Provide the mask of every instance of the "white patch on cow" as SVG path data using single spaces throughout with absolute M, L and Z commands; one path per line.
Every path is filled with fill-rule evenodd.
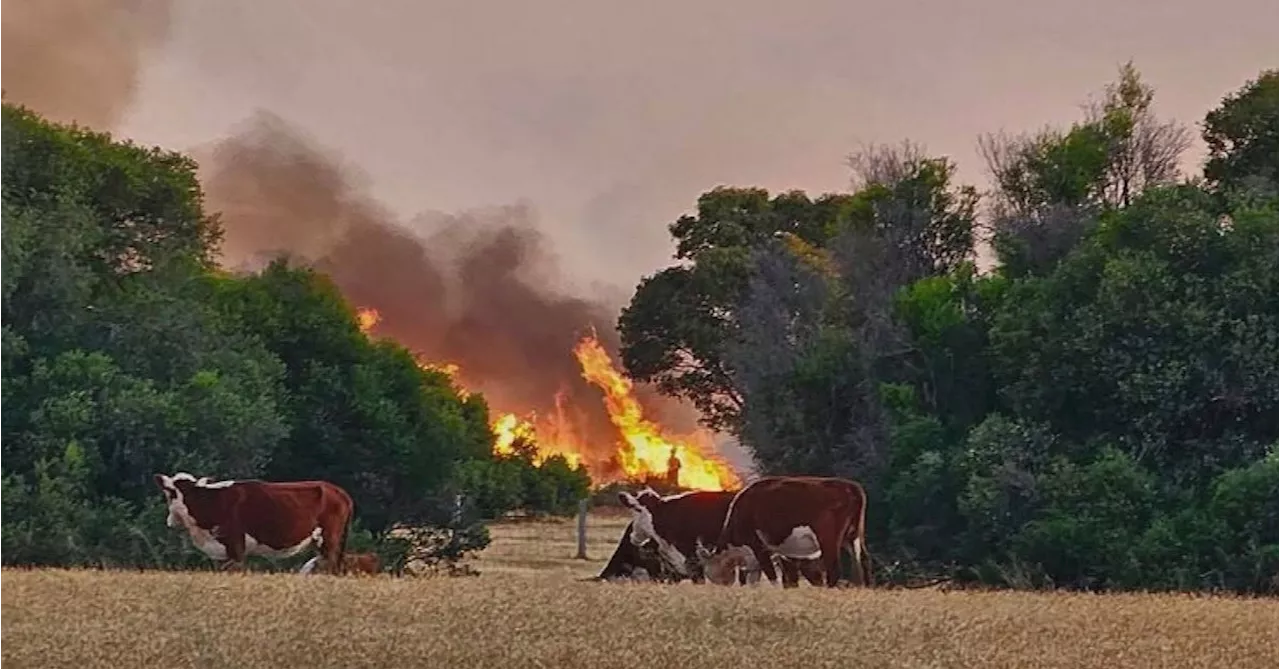
M 218 540 L 212 530 L 206 530 L 197 526 L 193 521 L 186 528 L 195 547 L 210 558 L 220 561 L 228 558 L 226 547 L 222 542 Z
M 691 490 L 664 496 L 660 498 L 665 502 L 680 499 L 689 496 L 698 492 L 700 492 L 696 490 Z
M 321 558 L 318 554 L 302 565 L 298 573 L 301 574 L 309 574 L 314 571 Z
M 164 490 L 168 493 L 168 514 L 166 518 L 166 525 L 171 528 L 184 527 L 190 529 L 196 527 L 196 523 L 185 504 L 183 493 L 172 483 L 177 477 L 165 480 Z
M 806 525 L 802 525 L 793 528 L 789 535 L 778 545 L 772 545 L 762 531 L 757 529 L 756 533 L 761 542 L 769 552 L 782 557 L 797 560 L 814 560 L 822 558 L 822 552 L 817 537 L 812 528 Z
M 245 534 L 245 542 L 246 554 L 270 558 L 284 558 L 296 555 L 320 538 L 321 530 L 317 526 L 311 534 L 295 545 L 277 549 L 262 543 L 252 536 Z
M 206 477 L 202 477 L 196 481 L 196 486 L 207 489 L 221 489 L 230 487 L 238 482 L 234 480 L 228 480 L 212 482 Z

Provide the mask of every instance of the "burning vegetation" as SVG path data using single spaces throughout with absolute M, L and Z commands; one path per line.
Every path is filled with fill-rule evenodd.
M 581 370 L 581 377 L 600 390 L 603 407 L 616 431 L 613 442 L 603 449 L 601 444 L 589 444 L 576 430 L 566 392 L 556 393 L 553 413 L 541 416 L 531 410 L 522 417 L 515 412 L 497 410 L 491 424 L 496 437 L 495 452 L 510 455 L 521 441 L 533 447 L 540 458 L 561 455 L 572 467 L 585 466 L 597 486 L 622 480 L 640 481 L 657 478 L 684 489 L 720 490 L 738 487 L 740 479 L 730 466 L 716 454 L 705 432 L 697 431 L 687 435 L 670 435 L 646 416 L 632 383 L 618 369 L 593 331 L 582 337 L 572 350 Z M 419 363 L 422 367 L 443 372 L 453 379 L 460 392 L 468 392 L 464 373 L 457 364 L 431 361 L 419 356 Z M 379 312 L 371 308 L 359 308 L 356 315 L 362 331 L 372 336 L 381 319 Z

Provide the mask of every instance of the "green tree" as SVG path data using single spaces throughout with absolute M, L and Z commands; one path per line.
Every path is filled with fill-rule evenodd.
M 762 189 L 718 188 L 700 196 L 696 216 L 683 216 L 668 227 L 677 243 L 676 259 L 683 263 L 644 278 L 617 322 L 622 341 L 621 359 L 629 375 L 640 381 L 655 383 L 663 393 L 688 400 L 701 410 L 705 423 L 718 429 L 733 426 L 743 403 L 734 385 L 732 370 L 724 354 L 733 334 L 734 313 L 750 281 L 751 251 L 780 233 L 788 233 L 810 244 L 821 245 L 832 233 L 849 198 L 842 196 L 825 196 L 815 201 L 796 191 L 771 197 Z
M 1202 126 L 1202 136 L 1208 147 L 1208 155 L 1204 168 L 1205 178 L 1216 188 L 1229 190 L 1250 186 L 1274 193 L 1279 176 L 1277 170 L 1277 119 L 1278 115 L 1277 70 L 1271 69 L 1262 72 L 1239 90 L 1225 97 L 1220 105 L 1205 116 Z

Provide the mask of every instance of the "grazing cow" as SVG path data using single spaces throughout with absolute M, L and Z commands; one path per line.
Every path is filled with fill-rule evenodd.
M 643 547 L 632 544 L 632 523 L 629 522 L 612 556 L 595 580 L 612 580 L 624 578 L 636 578 L 643 572 L 645 580 L 669 580 L 656 553 L 656 543 L 650 542 Z
M 687 577 L 698 583 L 704 581 L 697 547 L 713 544 L 719 537 L 730 505 L 735 496 L 735 492 L 713 491 L 694 491 L 664 497 L 647 488 L 635 495 L 625 492 L 619 492 L 619 500 L 634 513 L 629 530 L 630 543 L 635 547 L 641 547 L 650 542 L 656 544 L 658 555 L 663 565 L 675 573 L 677 579 Z M 750 579 L 748 574 L 742 574 L 743 583 Z
M 341 572 L 347 530 L 353 511 L 353 500 L 340 486 L 323 481 L 275 482 L 252 480 L 211 482 L 206 477 L 196 478 L 187 472 L 172 475 L 156 474 L 155 481 L 164 493 L 168 506 L 167 526 L 186 528 L 196 547 L 212 559 L 221 563 L 221 568 L 243 568 L 248 555 L 278 558 L 296 555 L 315 542 L 319 555 L 302 569 L 308 573 L 320 561 L 327 572 Z
M 840 551 L 846 547 L 853 553 L 855 580 L 860 585 L 871 585 L 870 560 L 865 547 L 866 493 L 858 483 L 845 479 L 821 477 L 763 477 L 746 486 L 735 496 L 726 515 L 722 531 L 715 545 L 715 552 L 719 553 L 735 546 L 745 546 L 751 550 L 765 575 L 771 582 L 776 580 L 768 537 L 782 538 L 778 546 L 804 543 L 809 533 L 815 537 L 827 586 L 834 587 L 840 577 Z M 782 585 L 793 587 L 799 583 L 788 574 Z M 792 534 L 802 527 L 809 528 L 799 538 Z

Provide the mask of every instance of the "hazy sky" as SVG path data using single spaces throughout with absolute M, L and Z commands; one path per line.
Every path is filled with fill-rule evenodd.
M 168 39 L 144 59 L 135 99 L 118 129 L 143 141 L 183 149 L 225 136 L 258 107 L 273 111 L 364 172 L 372 195 L 407 219 L 416 213 L 528 201 L 571 278 L 610 283 L 629 292 L 638 278 L 667 264 L 670 250 L 665 224 L 692 207 L 698 194 L 720 183 L 839 191 L 848 185 L 844 156 L 861 142 L 894 142 L 909 137 L 957 160 L 967 181 L 983 179 L 974 139 L 981 132 L 1030 129 L 1077 119 L 1078 105 L 1112 79 L 1118 65 L 1130 57 L 1158 90 L 1158 112 L 1193 124 L 1226 93 L 1277 61 L 1277 6 L 1270 0 L 1227 0 L 1212 7 L 1205 2 L 1133 0 L 921 2 L 898 0 L 797 2 L 661 0 L 640 3 L 564 0 L 497 2 L 178 0 L 172 4 Z

